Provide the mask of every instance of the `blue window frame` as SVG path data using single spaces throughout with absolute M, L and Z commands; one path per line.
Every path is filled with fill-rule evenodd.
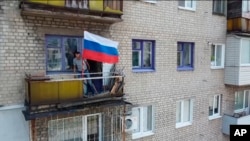
M 74 52 L 78 51 L 81 52 L 82 44 L 82 37 L 68 36 L 47 35 L 46 35 L 45 34 L 46 44 L 46 68 L 47 72 L 60 72 L 71 71 L 73 70 L 73 66 Z
M 193 70 L 194 68 L 194 62 L 193 58 L 194 54 L 194 43 L 188 42 L 178 42 L 177 45 L 177 70 Z
M 154 66 L 155 62 L 154 61 L 155 45 L 155 41 L 153 40 L 145 40 L 133 39 L 132 42 L 132 67 L 133 71 L 154 71 L 155 67 Z

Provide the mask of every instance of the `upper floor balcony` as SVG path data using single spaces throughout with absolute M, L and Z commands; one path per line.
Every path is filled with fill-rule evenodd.
M 227 35 L 225 53 L 225 75 L 224 80 L 225 84 L 236 86 L 245 86 L 250 85 L 250 38 L 246 36 L 248 35 L 247 34 L 239 33 L 235 34 Z
M 47 114 L 51 114 L 53 112 L 63 111 L 64 108 L 69 109 L 84 108 L 88 106 L 95 105 L 99 105 L 104 103 L 115 104 L 120 103 L 121 105 L 124 101 L 124 95 L 123 91 L 124 81 L 124 74 L 120 71 L 116 71 L 108 74 L 109 75 L 104 75 L 101 73 L 91 73 L 89 78 L 84 75 L 70 74 L 58 74 L 38 76 L 30 75 L 26 75 L 25 82 L 26 90 L 25 103 L 27 108 L 24 114 L 26 119 L 31 119 L 35 118 L 40 115 L 37 113 L 43 113 L 43 117 Z
M 20 4 L 21 12 L 22 15 L 31 15 L 47 17 L 51 17 L 67 19 L 78 19 L 90 21 L 96 21 L 100 22 L 113 23 L 122 21 L 121 17 L 123 13 L 123 0 L 55 0 L 21 0 Z
M 227 31 L 230 32 L 250 32 L 250 1 L 246 0 L 229 0 L 231 1 L 227 1 Z

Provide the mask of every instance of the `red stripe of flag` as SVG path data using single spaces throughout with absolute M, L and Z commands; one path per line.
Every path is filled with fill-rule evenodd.
M 118 61 L 118 56 L 113 56 L 102 53 L 89 50 L 85 49 L 83 50 L 83 54 L 82 56 L 83 58 L 97 61 L 101 62 L 112 63 L 117 63 Z

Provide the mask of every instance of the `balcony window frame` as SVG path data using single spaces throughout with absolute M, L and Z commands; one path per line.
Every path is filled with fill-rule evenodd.
M 193 11 L 197 10 L 196 9 L 196 0 L 178 0 L 178 7 L 179 9 L 183 9 Z M 182 2 L 180 1 L 184 1 L 184 6 L 179 4 Z M 190 7 L 188 6 L 189 2 L 191 2 L 191 6 Z
M 132 39 L 132 71 L 135 72 L 151 72 L 155 71 L 155 40 L 136 39 Z M 143 67 L 144 55 L 144 43 L 146 42 L 150 42 L 152 46 L 151 47 L 150 55 L 151 59 L 151 66 L 149 67 Z M 133 63 L 134 60 L 133 59 L 134 56 L 133 53 L 137 53 L 139 54 L 138 59 L 138 66 L 134 66 Z M 140 46 L 137 48 L 138 47 L 134 47 L 134 44 L 138 43 L 139 43 Z
M 194 49 L 195 43 L 193 42 L 177 42 L 177 70 L 179 71 L 183 71 L 194 70 Z M 189 66 L 183 65 L 182 65 L 185 59 L 185 53 L 186 55 L 184 48 L 187 43 L 190 47 L 191 48 L 189 53 L 190 53 L 189 55 L 190 59 L 189 57 L 190 63 L 189 61 L 190 65 Z M 178 65 L 178 60 L 180 60 L 180 65 Z M 179 47 L 180 44 L 180 49 Z
M 155 121 L 154 114 L 154 106 L 152 105 L 146 105 L 148 106 L 133 107 L 132 110 L 132 114 L 138 118 L 138 126 L 137 124 L 138 131 L 133 131 L 132 134 L 132 139 L 136 139 L 144 137 L 153 135 L 154 133 L 154 125 L 155 127 L 154 119 Z M 151 118 L 151 130 L 146 131 L 142 131 L 144 130 L 144 126 L 147 126 L 148 122 L 147 121 L 149 114 L 150 114 Z M 148 107 L 151 107 L 151 114 L 149 112 L 148 114 Z
M 98 116 L 98 119 L 97 119 L 99 127 L 98 125 L 98 132 L 97 130 L 99 137 L 98 135 L 98 140 L 101 140 L 103 135 L 102 134 L 102 126 L 103 128 L 102 119 L 102 114 L 100 113 L 95 113 L 97 114 L 93 114 L 81 116 L 77 116 L 64 118 L 49 120 L 48 123 L 48 141 L 53 140 L 53 138 L 50 138 L 50 131 L 51 129 L 52 133 L 54 128 L 57 132 L 58 130 L 58 121 L 63 120 L 63 129 L 62 129 L 64 133 L 65 128 L 67 129 L 67 127 L 65 127 L 65 119 L 66 120 L 70 120 L 70 119 L 74 121 L 77 118 L 81 119 L 80 120 L 81 125 L 78 127 L 81 127 L 81 131 L 82 131 L 80 135 L 80 136 L 83 140 L 87 140 L 89 134 L 88 133 L 89 129 L 88 124 L 88 117 L 94 116 Z M 56 122 L 56 127 L 50 126 L 52 123 L 52 122 Z M 78 120 L 77 123 L 79 122 Z M 64 135 L 66 134 L 62 134 Z M 64 139 L 64 136 L 63 137 Z
M 80 36 L 76 36 L 60 35 L 56 35 L 46 34 L 45 37 L 45 42 L 46 58 L 46 72 L 49 73 L 56 73 L 67 72 L 71 72 L 74 70 L 67 70 L 65 61 L 62 61 L 67 59 L 65 55 L 65 48 L 64 41 L 68 38 L 76 38 L 77 40 L 77 51 L 82 52 L 82 38 L 84 37 Z M 56 49 L 60 50 L 61 62 L 60 60 L 61 64 L 61 69 L 59 70 L 49 70 L 48 67 L 49 61 L 48 59 L 49 53 L 48 53 L 50 49 Z M 49 46 L 49 43 L 48 43 L 51 38 L 54 38 L 59 40 L 59 46 L 57 47 Z
M 249 13 L 250 11 L 250 1 L 246 0 L 243 0 L 242 3 L 242 12 L 245 13 Z
M 192 99 L 186 99 L 184 100 L 180 100 L 176 102 L 176 125 L 176 126 L 174 127 L 179 128 L 187 126 L 192 125 L 193 120 L 193 116 L 194 100 Z M 184 117 L 185 113 L 184 115 L 185 110 L 184 110 L 185 105 L 184 103 L 185 101 L 189 101 L 189 116 L 185 118 L 189 118 L 189 120 L 188 121 L 184 121 Z M 178 115 L 180 119 L 180 121 L 177 121 L 178 119 Z M 179 106 L 178 108 L 178 104 L 180 104 Z M 179 108 L 181 109 L 178 109 Z
M 244 91 L 239 91 L 235 92 L 235 96 L 234 109 L 234 113 L 240 113 L 246 111 L 250 110 L 249 109 L 249 104 L 250 94 L 250 90 L 242 90 Z M 239 92 L 243 92 L 242 108 L 236 109 L 236 105 L 237 99 L 236 101 L 237 94 L 242 94 L 242 93 Z M 246 95 L 248 91 L 248 97 L 246 100 Z M 247 99 L 247 103 L 246 105 L 246 101 Z
M 225 58 L 225 44 L 213 44 L 211 47 L 211 61 L 210 59 L 211 63 L 211 69 L 220 69 L 224 68 Z M 221 46 L 221 55 L 220 53 L 221 59 L 221 65 L 216 65 L 217 60 L 217 56 L 216 56 L 218 48 L 218 46 Z M 213 47 L 215 48 L 214 51 L 214 56 L 212 52 L 212 50 L 213 52 Z M 215 65 L 212 64 L 214 63 Z M 212 61 L 213 60 L 215 61 Z
M 250 40 L 245 38 L 242 38 L 240 42 L 240 66 L 250 66 Z M 243 58 L 242 59 L 243 55 L 242 53 L 244 53 L 248 54 L 244 51 L 243 50 L 244 45 L 243 47 L 243 41 L 248 41 L 248 46 L 245 47 L 248 47 L 249 52 L 247 58 L 248 56 L 248 63 L 244 63 L 242 62 Z
M 224 0 L 213 0 L 213 6 L 212 13 L 216 15 L 218 15 L 225 16 L 226 14 L 227 2 Z M 215 9 L 218 4 L 220 4 L 220 11 L 215 11 L 218 9 Z
M 209 120 L 210 120 L 221 117 L 221 101 L 222 95 L 220 94 L 216 94 L 218 95 L 214 95 L 210 97 L 209 98 Z M 210 107 L 210 101 L 211 103 L 210 99 L 211 100 L 210 98 L 214 99 L 212 101 L 212 107 Z M 215 113 L 216 109 L 215 106 L 216 108 L 216 103 L 217 105 L 217 113 Z M 210 116 L 210 112 L 212 109 L 212 113 Z

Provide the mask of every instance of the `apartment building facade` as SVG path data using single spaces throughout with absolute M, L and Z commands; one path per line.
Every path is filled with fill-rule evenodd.
M 0 2 L 0 12 L 2 37 L 0 44 L 0 76 L 1 83 L 0 88 L 1 124 L 5 123 L 6 129 L 0 129 L 0 136 L 5 135 L 6 140 L 22 139 L 35 141 L 74 140 L 102 140 L 179 141 L 183 140 L 198 141 L 225 141 L 229 140 L 228 128 L 235 120 L 246 116 L 241 114 L 247 110 L 249 106 L 248 82 L 240 83 L 237 78 L 242 72 L 235 73 L 236 70 L 243 70 L 235 63 L 230 73 L 231 61 L 239 60 L 242 55 L 234 56 L 235 49 L 239 47 L 236 43 L 243 36 L 227 34 L 231 20 L 227 20 L 231 3 L 223 1 L 160 1 L 155 0 L 113 1 L 100 0 L 96 1 L 57 1 L 49 0 L 45 1 L 31 0 L 11 1 L 5 0 Z M 61 89 L 56 89 L 46 84 L 32 85 L 32 81 L 27 81 L 25 74 L 31 74 L 51 76 L 71 71 L 69 58 L 66 54 L 69 47 L 72 51 L 81 51 L 83 34 L 84 30 L 119 42 L 119 61 L 116 65 L 117 68 L 123 68 L 123 76 L 125 84 L 122 91 L 122 96 L 117 97 L 117 101 L 111 96 L 94 99 L 82 100 L 77 94 L 82 93 L 82 85 L 79 81 L 59 87 L 62 79 L 67 79 L 61 75 L 57 84 L 52 84 Z M 103 71 L 105 64 L 92 62 L 93 72 Z M 60 107 L 60 100 L 66 98 L 66 107 Z M 78 98 L 77 102 L 68 101 L 73 95 Z M 242 79 L 246 77 L 248 73 L 246 70 Z M 230 19 L 242 18 L 238 16 Z M 57 97 L 50 96 L 57 93 Z M 232 24 L 232 28 L 238 24 Z M 127 129 L 123 130 L 126 124 Z M 81 88 L 76 90 L 76 86 Z M 243 53 L 248 50 L 242 50 Z

